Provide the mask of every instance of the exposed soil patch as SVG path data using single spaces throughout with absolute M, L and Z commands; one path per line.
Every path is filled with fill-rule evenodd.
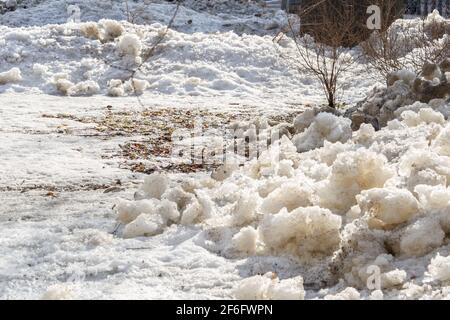
M 164 108 L 139 111 L 112 111 L 109 105 L 108 109 L 103 116 L 97 117 L 88 116 L 82 117 L 70 114 L 43 114 L 42 117 L 49 118 L 70 120 L 93 125 L 89 132 L 80 132 L 78 135 L 109 137 L 115 137 L 119 136 L 130 137 L 129 141 L 123 144 L 119 144 L 116 153 L 101 155 L 106 159 L 119 158 L 123 159 L 119 167 L 146 174 L 159 170 L 188 173 L 213 169 L 213 165 L 191 164 L 176 164 L 169 162 L 172 150 L 172 136 L 175 130 L 183 129 L 192 130 L 196 122 L 200 120 L 203 130 L 220 129 L 225 130 L 233 121 L 249 121 L 260 115 L 253 112 L 217 112 L 198 109 L 180 109 Z M 267 117 L 271 124 L 283 122 L 291 122 L 298 112 L 293 111 L 288 113 L 275 115 Z
M 64 192 L 87 191 L 105 190 L 105 192 L 111 192 L 120 191 L 116 188 L 120 188 L 121 182 L 117 181 L 114 185 L 106 184 L 84 183 L 86 184 L 77 185 L 57 186 L 53 185 L 37 184 L 20 186 L 10 186 L 0 187 L 0 192 L 9 192 L 13 191 L 23 193 L 29 192 L 30 191 L 41 190 L 45 193 L 42 195 L 49 197 L 57 197 L 58 193 Z M 106 191 L 108 190 L 114 190 L 112 191 Z

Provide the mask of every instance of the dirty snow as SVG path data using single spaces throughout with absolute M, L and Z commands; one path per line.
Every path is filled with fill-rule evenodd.
M 130 71 L 142 62 L 140 54 L 163 32 L 174 11 L 174 4 L 156 0 L 144 8 L 141 1 L 129 2 L 130 14 L 138 13 L 131 24 L 122 1 L 22 1 L 28 7 L 0 15 L 0 257 L 0 299 L 328 299 L 449 299 L 450 165 L 450 105 L 447 101 L 407 104 L 380 132 L 365 124 L 354 133 L 348 119 L 312 110 L 309 106 L 324 103 L 320 86 L 311 76 L 300 74 L 289 56 L 295 55 L 295 44 L 287 36 L 275 43 L 272 38 L 287 22 L 284 14 L 255 2 L 227 1 L 187 0 L 181 9 L 172 29 L 147 65 L 130 81 Z M 231 127 L 240 130 L 239 140 L 253 139 L 256 128 L 272 137 L 274 129 L 266 118 L 294 112 L 299 116 L 288 123 L 279 123 L 276 128 L 283 134 L 266 152 L 240 166 L 230 161 L 226 166 L 194 173 L 168 172 L 149 175 L 124 167 L 120 146 L 147 138 L 139 133 L 107 135 L 92 122 L 80 121 L 80 117 L 99 118 L 110 112 L 122 113 L 146 110 L 181 110 L 187 113 L 193 108 L 223 112 L 229 115 L 247 113 L 252 120 L 232 122 Z M 343 103 L 354 104 L 366 96 L 373 87 L 383 85 L 365 72 L 366 66 L 357 64 L 344 78 L 341 94 Z M 368 288 L 373 269 L 380 271 L 380 287 Z

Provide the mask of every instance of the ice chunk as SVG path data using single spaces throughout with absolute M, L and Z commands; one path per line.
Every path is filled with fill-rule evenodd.
M 43 295 L 42 294 L 41 300 L 70 300 L 74 299 L 74 294 L 72 289 L 69 285 L 65 284 L 57 284 L 49 287 Z
M 233 247 L 237 249 L 238 251 L 250 254 L 252 254 L 256 253 L 256 248 L 258 236 L 258 232 L 253 227 L 249 226 L 241 229 L 232 239 Z
M 438 254 L 435 258 L 431 259 L 431 262 L 428 267 L 428 271 L 430 276 L 435 280 L 446 282 L 450 281 L 450 256 L 445 257 Z
M 141 214 L 135 220 L 130 223 L 126 225 L 123 231 L 123 238 L 130 238 L 144 236 L 152 236 L 161 233 L 165 224 L 164 223 L 161 217 L 157 215 Z
M 260 211 L 263 213 L 278 213 L 281 209 L 286 208 L 289 212 L 299 207 L 305 207 L 311 205 L 311 197 L 312 193 L 311 190 L 296 183 L 292 182 L 289 182 L 282 185 L 269 194 L 263 201 L 260 207 Z
M 117 218 L 120 222 L 124 223 L 128 223 L 133 221 L 142 213 L 149 213 L 147 214 L 155 213 L 157 204 L 157 202 L 153 200 L 149 200 L 145 199 L 137 201 L 130 201 L 120 199 L 115 209 L 118 214 Z
M 238 226 L 250 223 L 256 218 L 256 211 L 258 203 L 258 195 L 242 194 L 237 202 L 233 208 L 233 213 L 232 217 L 234 225 L 238 225 Z
M 142 48 L 142 44 L 140 39 L 137 35 L 133 34 L 126 34 L 122 36 L 121 36 L 117 45 L 118 47 L 119 52 L 124 55 L 128 55 L 134 57 L 138 57 L 141 53 Z
M 443 130 L 440 133 L 436 139 L 433 144 L 433 147 L 437 149 L 437 152 L 441 155 L 445 156 L 450 157 L 450 124 L 447 124 Z
M 407 190 L 394 188 L 376 188 L 364 191 L 356 197 L 358 203 L 363 213 L 368 213 L 372 226 L 377 226 L 382 227 L 400 224 L 407 221 L 412 217 L 419 212 L 418 200 Z
M 106 19 L 99 20 L 99 24 L 104 28 L 104 40 L 107 41 L 111 41 L 121 36 L 125 30 L 121 23 L 118 21 Z
M 234 292 L 235 297 L 239 300 L 303 300 L 305 295 L 303 284 L 303 278 L 299 276 L 294 278 L 282 280 L 280 281 L 273 273 L 269 273 L 262 276 L 255 276 L 242 280 L 238 287 Z
M 400 252 L 405 255 L 410 256 L 421 256 L 442 245 L 445 237 L 445 234 L 440 225 L 439 219 L 432 217 L 427 217 L 418 220 L 407 228 L 401 238 L 400 245 Z
M 360 295 L 359 291 L 352 287 L 349 287 L 334 295 L 328 295 L 324 297 L 324 300 L 358 300 L 360 299 Z
M 351 120 L 346 118 L 336 116 L 329 113 L 320 113 L 315 118 L 313 123 L 305 131 L 294 136 L 293 141 L 299 152 L 303 152 L 324 146 L 324 141 L 337 142 L 345 142 L 352 138 Z
M 162 173 L 153 173 L 145 178 L 144 180 L 144 184 L 141 186 L 141 190 L 144 192 L 146 197 L 151 198 L 161 199 L 161 197 L 167 189 L 168 187 L 169 181 L 166 175 Z
M 386 157 L 364 149 L 346 152 L 339 154 L 336 160 L 333 164 L 331 173 L 327 180 L 320 185 L 317 192 L 320 198 L 318 203 L 323 207 L 331 209 L 344 215 L 350 208 L 356 204 L 355 196 L 359 194 L 361 191 L 373 188 L 382 187 L 387 180 L 394 175 L 393 170 L 388 167 Z
M 0 85 L 5 85 L 5 84 L 18 82 L 22 80 L 22 77 L 20 69 L 16 67 L 13 68 L 5 72 L 0 73 Z

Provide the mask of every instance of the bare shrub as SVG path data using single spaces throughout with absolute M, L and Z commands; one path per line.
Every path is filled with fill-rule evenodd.
M 337 104 L 337 93 L 340 86 L 340 80 L 345 73 L 350 69 L 355 62 L 355 58 L 347 47 L 359 42 L 360 33 L 355 30 L 355 20 L 356 14 L 354 6 L 342 6 L 323 0 L 309 6 L 304 5 L 297 11 L 302 21 L 301 28 L 296 31 L 291 20 L 289 22 L 289 28 L 295 42 L 297 51 L 297 55 L 293 60 L 301 73 L 306 73 L 315 77 L 320 83 L 327 100 L 329 107 L 336 108 Z M 312 14 L 319 18 L 313 27 L 308 24 L 303 24 L 303 18 Z
M 373 32 L 369 39 L 361 44 L 363 52 L 371 70 L 377 71 L 378 75 L 385 79 L 391 73 L 403 69 L 408 69 L 413 71 L 419 75 L 425 63 L 439 64 L 441 61 L 450 56 L 450 22 L 437 15 L 433 14 L 427 17 L 421 18 L 418 24 L 414 21 L 400 20 L 385 30 L 381 30 Z

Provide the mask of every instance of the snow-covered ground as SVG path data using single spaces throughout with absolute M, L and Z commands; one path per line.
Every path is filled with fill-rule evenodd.
M 186 0 L 178 13 L 173 26 L 145 68 L 136 74 L 144 91 L 137 97 L 125 80 L 139 63 L 137 51 L 154 43 L 172 17 L 176 5 L 165 1 L 129 2 L 129 15 L 122 0 L 23 0 L 17 10 L 0 15 L 0 248 L 0 299 L 128 299 L 303 298 L 381 298 L 380 292 L 373 293 L 363 285 L 367 277 L 363 270 L 368 265 L 379 266 L 385 298 L 444 298 L 449 296 L 450 262 L 436 255 L 449 256 L 447 221 L 450 174 L 448 140 L 449 121 L 437 112 L 450 112 L 448 102 L 435 103 L 432 111 L 416 114 L 414 108 L 377 134 L 365 126 L 352 134 L 347 120 L 305 113 L 295 124 L 298 134 L 291 144 L 285 140 L 282 163 L 271 157 L 252 162 L 240 170 L 230 166 L 222 179 L 210 179 L 209 167 L 189 173 L 182 169 L 166 170 L 168 154 L 136 160 L 123 150 L 129 143 L 145 144 L 158 138 L 152 130 L 145 134 L 128 126 L 130 117 L 146 129 L 159 126 L 164 115 L 177 114 L 163 126 L 175 130 L 191 120 L 193 110 L 204 116 L 208 125 L 230 125 L 231 120 L 251 120 L 265 128 L 263 118 L 287 122 L 313 105 L 325 103 L 319 84 L 310 76 L 299 73 L 293 59 L 296 45 L 288 37 L 274 42 L 274 36 L 286 23 L 285 14 L 259 2 Z M 120 201 L 138 198 L 147 172 L 132 166 L 141 163 L 167 173 L 167 190 L 161 180 L 145 183 L 143 189 L 169 191 L 164 195 L 145 194 L 145 198 L 162 198 L 177 203 L 183 217 L 153 221 L 149 213 L 138 220 L 129 216 L 140 203 Z M 344 77 L 340 101 L 352 105 L 364 98 L 373 87 L 384 85 L 366 72 L 366 66 L 357 64 Z M 329 262 L 339 240 L 350 241 L 341 247 L 340 258 Z M 364 218 L 367 211 L 376 216 L 366 226 Z M 413 189 L 420 182 L 436 188 Z M 152 199 L 151 207 L 160 208 L 160 200 Z M 426 233 L 438 235 L 427 242 Z M 401 218 L 392 217 L 392 206 Z M 363 191 L 372 188 L 380 188 L 368 194 Z M 264 277 L 247 278 L 272 272 Z
M 286 17 L 282 11 L 262 11 L 261 17 L 255 17 L 256 9 L 247 14 L 237 13 L 215 15 L 182 7 L 175 21 L 174 26 L 154 57 L 137 77 L 149 83 L 148 88 L 154 93 L 183 96 L 211 96 L 256 97 L 261 100 L 294 100 L 298 103 L 318 102 L 317 98 L 321 95 L 320 89 L 311 76 L 301 75 L 291 57 L 295 56 L 295 46 L 292 40 L 283 39 L 277 44 L 273 42 L 274 35 L 285 23 Z M 34 7 L 8 13 L 0 17 L 0 73 L 16 68 L 20 71 L 20 81 L 14 81 L 1 87 L 0 92 L 40 92 L 50 94 L 58 94 L 58 82 L 69 81 L 74 85 L 71 95 L 90 95 L 94 93 L 107 93 L 111 79 L 126 79 L 130 73 L 122 69 L 132 69 L 136 65 L 129 56 L 121 54 L 119 39 L 107 41 L 89 33 L 88 26 L 102 33 L 108 32 L 106 19 L 125 19 L 122 1 L 113 2 L 112 7 L 107 0 L 104 8 L 92 5 L 95 1 L 86 0 L 80 3 L 80 23 L 64 23 L 68 18 L 65 1 L 44 1 Z M 122 35 L 138 34 L 139 46 L 152 44 L 173 15 L 174 4 L 156 3 L 144 7 L 146 12 L 139 12 L 140 17 L 150 14 L 143 22 L 152 25 L 136 25 L 121 21 Z M 350 103 L 360 100 L 375 83 L 363 71 L 365 66 L 356 66 L 352 74 L 348 74 L 342 85 L 342 101 Z M 243 34 L 236 32 L 236 23 L 254 27 L 262 36 L 248 30 Z M 83 21 L 100 21 L 88 24 Z M 271 25 L 274 31 L 266 30 Z
M 199 227 L 174 226 L 163 235 L 150 239 L 125 239 L 113 233 L 116 226 L 116 215 L 112 209 L 118 198 L 131 199 L 145 175 L 118 168 L 124 159 L 112 156 L 120 150 L 119 145 L 140 138 L 139 135 L 107 137 L 95 134 L 95 124 L 87 124 L 64 117 L 48 117 L 57 114 L 99 117 L 105 113 L 108 105 L 114 105 L 113 111 L 139 111 L 147 107 L 182 109 L 195 107 L 207 110 L 222 109 L 227 105 L 230 113 L 241 104 L 254 114 L 262 114 L 267 106 L 275 115 L 279 103 L 261 105 L 250 99 L 181 97 L 170 100 L 166 97 L 146 95 L 141 100 L 151 102 L 142 107 L 134 97 L 113 98 L 104 96 L 84 97 L 65 97 L 27 93 L 2 93 L 0 97 L 0 131 L 1 137 L 0 156 L 0 228 L 1 236 L 0 272 L 1 278 L 0 295 L 1 299 L 40 299 L 50 286 L 56 285 L 56 298 L 61 292 L 70 291 L 69 297 L 80 299 L 148 299 L 177 298 L 190 299 L 231 298 L 231 289 L 238 280 L 252 274 L 253 267 L 246 259 L 228 260 L 197 245 L 203 230 Z M 298 106 L 285 105 L 284 110 L 298 109 Z

